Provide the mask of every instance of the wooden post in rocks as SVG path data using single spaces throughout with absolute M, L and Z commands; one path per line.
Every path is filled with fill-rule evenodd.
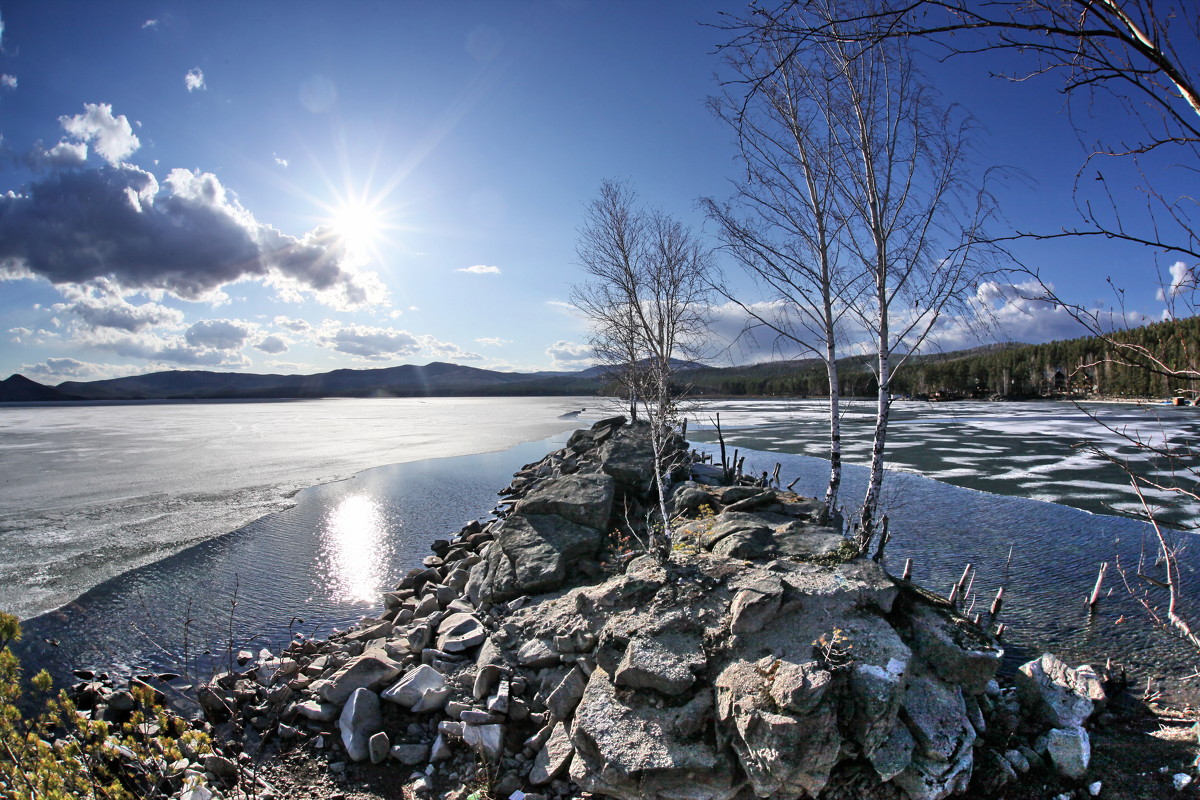
M 907 557 L 905 562 L 902 579 L 907 581 L 911 579 L 913 560 L 911 557 Z

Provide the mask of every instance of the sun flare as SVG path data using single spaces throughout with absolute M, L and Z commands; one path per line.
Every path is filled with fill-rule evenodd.
M 330 222 L 335 234 L 344 244 L 349 251 L 359 253 L 368 253 L 377 247 L 382 236 L 385 225 L 384 215 L 376 205 L 366 202 L 351 200 L 344 202 L 334 209 Z

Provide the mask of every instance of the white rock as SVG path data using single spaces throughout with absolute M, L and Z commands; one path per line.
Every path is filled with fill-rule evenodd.
M 1180 791 L 1189 785 L 1192 781 L 1192 777 L 1185 773 L 1175 773 L 1172 778 L 1172 783 L 1175 790 Z
M 1088 785 L 1087 789 L 1090 795 L 1094 797 L 1099 795 L 1102 787 L 1102 781 L 1097 781 Z
M 444 676 L 428 664 L 423 664 L 407 673 L 391 687 L 382 693 L 382 699 L 395 703 L 410 709 L 421 701 L 427 691 L 443 689 L 446 685 Z
M 352 693 L 342 711 L 339 722 L 343 743 L 350 758 L 356 761 L 364 761 L 370 754 L 370 738 L 382 728 L 382 721 L 379 696 L 365 688 L 359 688 Z
M 1069 778 L 1078 779 L 1085 775 L 1090 761 L 1090 740 L 1086 730 L 1077 726 L 1071 728 L 1051 730 L 1046 737 L 1046 748 L 1052 762 L 1059 773 Z

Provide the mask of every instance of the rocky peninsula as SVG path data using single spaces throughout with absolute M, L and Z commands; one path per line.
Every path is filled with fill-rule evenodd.
M 564 448 L 521 470 L 504 491 L 500 515 L 433 544 L 433 553 L 383 598 L 383 614 L 324 641 L 297 638 L 283 653 L 241 653 L 242 668 L 215 676 L 197 692 L 205 727 L 225 749 L 171 765 L 172 795 L 184 799 L 349 796 L 365 777 L 392 787 L 394 797 L 542 800 L 596 796 L 632 800 L 706 800 L 812 798 L 935 800 L 952 796 L 995 797 L 1033 777 L 1091 796 L 1089 719 L 1107 702 L 1105 676 L 1085 665 L 1074 670 L 1049 654 L 1021 666 L 1010 686 L 997 681 L 1003 646 L 947 601 L 855 554 L 839 531 L 819 525 L 820 502 L 746 480 L 725 486 L 721 469 L 696 462 L 681 468 L 669 493 L 676 519 L 673 549 L 665 560 L 643 551 L 654 498 L 652 453 L 646 428 L 616 417 L 575 433 Z M 337 790 L 327 794 L 293 785 L 279 764 L 295 755 Z M 109 714 L 115 693 L 95 682 L 74 687 L 93 715 Z M 277 767 L 264 772 L 251 769 L 265 754 Z

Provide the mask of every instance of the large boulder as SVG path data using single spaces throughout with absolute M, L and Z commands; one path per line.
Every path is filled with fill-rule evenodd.
M 1039 718 L 1049 727 L 1068 729 L 1082 726 L 1093 711 L 1093 701 L 1079 690 L 1088 691 L 1091 682 L 1080 677 L 1077 672 L 1052 654 L 1046 652 L 1038 659 L 1028 662 L 1020 667 L 1016 676 L 1016 685 L 1021 703 L 1026 712 Z
M 554 480 L 545 481 L 532 491 L 516 505 L 515 512 L 524 515 L 556 515 L 576 524 L 603 531 L 609 527 L 615 490 L 615 480 L 607 474 L 574 474 L 562 476 Z
M 322 699 L 335 705 L 343 705 L 355 691 L 360 688 L 377 689 L 391 681 L 401 674 L 402 667 L 399 663 L 376 653 L 369 653 L 351 659 L 328 679 L 312 684 L 314 688 Z
M 580 560 L 595 556 L 602 544 L 603 536 L 600 530 L 575 523 L 554 515 L 527 515 L 514 513 L 504 521 L 494 542 L 489 546 L 487 559 L 472 569 L 471 581 L 468 585 L 468 594 L 480 602 L 500 602 L 524 595 L 538 594 L 559 588 L 565 584 L 573 568 Z
M 640 703 L 615 687 L 609 674 L 599 667 L 592 674 L 571 728 L 571 742 L 576 751 L 570 767 L 570 776 L 584 790 L 624 800 L 731 800 L 743 786 L 735 777 L 734 765 L 727 752 L 718 748 L 712 738 L 703 735 L 704 726 L 695 719 L 711 716 L 712 695 L 702 691 L 683 706 L 660 708 Z

